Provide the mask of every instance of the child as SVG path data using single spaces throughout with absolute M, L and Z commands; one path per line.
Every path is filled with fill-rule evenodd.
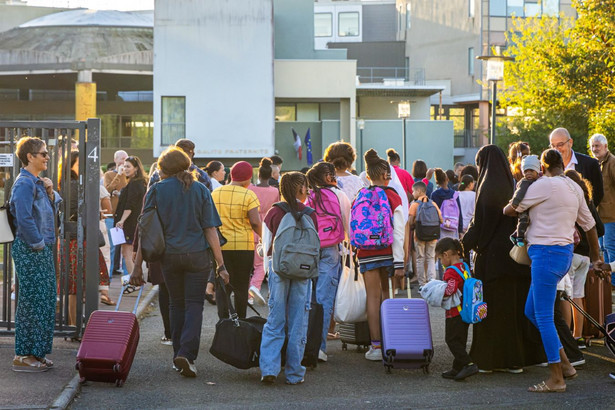
M 267 251 L 267 256 L 265 265 L 269 273 L 269 302 L 270 312 L 263 330 L 261 345 L 260 367 L 262 376 L 261 381 L 268 384 L 274 383 L 281 367 L 281 352 L 287 335 L 288 339 L 285 370 L 286 383 L 291 385 L 303 383 L 306 369 L 301 363 L 304 353 L 309 311 L 306 307 L 311 303 L 310 280 L 292 280 L 283 278 L 275 273 L 271 267 L 272 246 L 277 230 L 285 213 L 281 208 L 274 206 L 268 211 L 263 224 L 263 249 Z M 287 203 L 294 215 L 306 208 L 303 204 L 308 196 L 307 180 L 305 176 L 299 172 L 290 172 L 283 175 L 280 182 L 280 190 L 283 201 Z M 312 212 L 311 217 L 317 230 L 318 228 L 316 214 Z
M 526 155 L 521 162 L 521 167 L 524 177 L 519 181 L 511 202 L 513 209 L 516 209 L 525 196 L 527 190 L 532 183 L 540 177 L 539 173 L 541 169 L 540 160 L 536 155 Z M 525 234 L 530 221 L 529 220 L 529 212 L 523 212 L 519 214 L 517 229 L 510 237 L 513 243 L 518 246 L 525 246 Z
M 431 198 L 436 204 L 441 211 L 444 221 L 441 227 L 441 237 L 451 237 L 458 240 L 463 228 L 463 220 L 461 212 L 461 206 L 458 192 L 449 187 L 449 180 L 445 172 L 440 168 L 436 168 L 434 172 L 438 188 L 432 194 Z M 445 203 L 446 200 L 451 200 L 452 207 L 447 207 Z
M 445 339 L 446 343 L 454 357 L 453 365 L 452 369 L 442 373 L 442 377 L 458 381 L 462 380 L 479 372 L 478 366 L 472 362 L 472 360 L 466 350 L 467 337 L 469 324 L 464 322 L 461 318 L 458 307 L 454 307 L 446 311 L 445 316 Z M 463 248 L 459 240 L 451 238 L 444 238 L 439 240 L 436 246 L 436 254 L 443 266 L 447 267 L 444 274 L 443 281 L 448 283 L 444 295 L 445 297 L 453 295 L 458 291 L 463 292 L 463 288 L 464 280 L 455 269 L 451 268 L 452 265 L 456 266 L 460 271 L 464 271 L 464 265 L 461 260 L 463 253 Z
M 415 200 L 412 203 L 409 210 L 409 221 L 415 232 L 415 247 L 417 254 L 416 267 L 419 285 L 421 287 L 430 281 L 436 278 L 435 261 L 435 251 L 436 243 L 440 233 L 440 223 L 442 223 L 442 217 L 438 206 L 431 200 L 427 197 L 426 192 L 427 187 L 424 182 L 415 182 L 412 188 L 412 194 Z M 422 220 L 428 220 L 433 219 L 432 226 L 417 226 L 417 220 L 420 212 Z M 426 203 L 433 205 L 433 206 L 420 205 Z
M 323 307 L 323 331 L 321 345 L 319 353 L 319 360 L 327 362 L 326 347 L 327 338 L 330 330 L 330 323 L 333 312 L 338 283 L 342 272 L 342 263 L 340 251 L 340 245 L 347 236 L 350 210 L 350 203 L 345 193 L 337 188 L 335 165 L 325 162 L 321 162 L 314 165 L 307 173 L 308 184 L 312 190 L 308 197 L 307 205 L 315 210 L 318 221 L 318 232 L 321 242 L 321 246 L 319 266 L 319 274 L 316 287 L 316 299 Z
M 461 182 L 458 184 L 459 196 L 463 221 L 463 231 L 462 236 L 466 232 L 471 220 L 474 218 L 476 194 L 474 191 L 474 187 L 475 183 L 474 178 L 470 175 L 463 175 L 461 178 Z
M 371 347 L 365 355 L 366 360 L 382 361 L 380 319 L 380 309 L 381 301 L 388 298 L 388 277 L 394 275 L 402 279 L 404 275 L 404 249 L 405 223 L 401 198 L 394 189 L 387 188 L 391 178 L 391 169 L 387 161 L 379 157 L 375 150 L 371 149 L 364 154 L 367 175 L 373 187 L 361 189 L 354 202 L 350 226 L 352 234 L 358 230 L 365 221 L 368 225 L 372 221 L 368 219 L 361 220 L 361 217 L 369 217 L 359 212 L 355 213 L 356 206 L 362 196 L 366 197 L 379 195 L 375 187 L 383 190 L 390 208 L 385 211 L 391 213 L 392 221 L 380 221 L 384 224 L 392 222 L 392 244 L 379 249 L 363 249 L 357 245 L 360 272 L 364 275 L 367 297 L 367 313 L 371 342 Z M 385 214 L 384 210 L 365 210 L 368 214 L 381 217 Z

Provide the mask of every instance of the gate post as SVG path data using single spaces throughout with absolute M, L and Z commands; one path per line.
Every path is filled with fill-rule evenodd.
M 97 310 L 99 298 L 98 296 L 99 274 L 99 251 L 98 240 L 100 213 L 100 119 L 96 118 L 91 118 L 87 120 L 87 128 L 85 148 L 86 167 L 85 168 L 85 218 L 86 258 L 86 270 L 85 321 L 87 322 L 92 312 Z

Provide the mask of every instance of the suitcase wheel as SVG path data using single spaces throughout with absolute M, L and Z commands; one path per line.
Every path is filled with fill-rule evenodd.
M 345 351 L 347 350 L 347 344 L 343 342 L 342 345 L 342 350 Z
M 116 387 L 122 387 L 125 381 L 120 379 L 117 379 L 115 383 Z
M 121 371 L 121 365 L 118 363 L 116 363 L 113 367 L 113 371 L 116 373 L 120 373 Z

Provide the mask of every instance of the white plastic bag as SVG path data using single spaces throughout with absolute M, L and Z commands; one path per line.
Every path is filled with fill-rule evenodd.
M 335 322 L 348 323 L 353 323 L 367 321 L 366 300 L 366 293 L 363 275 L 358 271 L 358 267 L 352 256 L 352 251 L 346 248 L 342 259 L 343 261 L 343 271 L 340 278 L 337 292 L 334 313 Z M 345 259 L 350 259 L 350 268 L 346 266 Z

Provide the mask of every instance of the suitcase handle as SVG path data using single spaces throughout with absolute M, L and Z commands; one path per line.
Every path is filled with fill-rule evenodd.
M 119 311 L 121 301 L 125 290 L 128 288 L 129 284 L 121 286 L 121 291 L 117 302 L 116 305 L 115 311 Z M 144 286 L 142 285 L 139 290 L 132 314 L 136 315 L 137 310 L 140 299 L 142 295 Z
M 390 277 L 388 278 L 389 282 L 389 295 L 390 299 L 394 299 L 393 290 L 392 277 Z M 408 300 L 409 299 L 412 299 L 411 294 L 410 282 L 410 278 L 406 276 Z

